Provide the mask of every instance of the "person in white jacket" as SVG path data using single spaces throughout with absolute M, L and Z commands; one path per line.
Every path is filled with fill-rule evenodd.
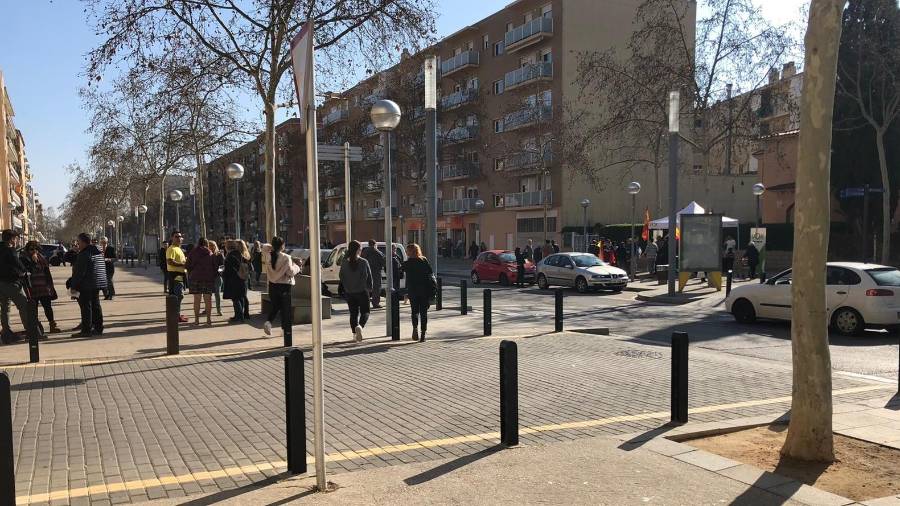
M 292 312 L 290 307 L 292 287 L 295 283 L 294 277 L 300 272 L 300 266 L 295 263 L 293 258 L 283 252 L 284 242 L 282 238 L 276 236 L 272 238 L 271 244 L 262 245 L 262 261 L 268 282 L 268 290 L 270 302 L 270 310 L 264 326 L 265 335 L 271 335 L 272 323 L 281 310 L 281 325 L 285 336 L 290 335 L 292 323 Z

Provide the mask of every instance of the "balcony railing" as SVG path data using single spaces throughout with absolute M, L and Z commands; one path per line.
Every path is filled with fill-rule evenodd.
M 366 209 L 365 214 L 365 219 L 380 219 L 384 218 L 384 207 L 377 207 L 375 208 L 370 208 Z M 392 207 L 392 216 L 396 218 L 398 215 L 396 207 Z
M 480 175 L 480 163 L 464 160 L 442 165 L 440 173 L 441 180 L 448 180 L 479 177 Z
M 441 109 L 446 110 L 451 110 L 473 102 L 478 98 L 478 88 L 467 88 L 441 98 Z
M 412 114 L 411 114 L 413 121 L 419 121 L 425 118 L 425 111 L 424 106 L 416 106 L 413 110 Z
M 363 182 L 362 187 L 363 191 L 368 192 L 381 192 L 383 189 L 383 181 L 379 180 L 371 179 L 373 180 L 368 180 Z
M 503 164 L 503 170 L 508 171 L 519 171 L 537 169 L 545 167 L 551 163 L 553 158 L 552 151 L 547 150 L 543 154 L 538 152 L 522 152 L 511 155 L 505 158 Z
M 362 130 L 362 135 L 365 137 L 371 137 L 376 135 L 379 133 L 376 127 L 371 123 L 367 123 Z
M 552 190 L 537 191 L 514 193 L 506 193 L 504 200 L 504 204 L 506 208 L 515 208 L 534 207 L 552 204 Z
M 343 196 L 343 188 L 333 187 L 335 188 L 328 188 L 321 191 L 321 197 L 326 198 L 332 198 L 339 197 Z
M 324 221 L 341 221 L 345 220 L 345 210 L 336 210 L 334 211 L 329 211 L 324 214 Z
M 504 131 L 510 131 L 536 124 L 536 123 L 549 121 L 552 117 L 552 109 L 550 105 L 544 104 L 527 107 L 506 115 L 504 119 Z
M 322 119 L 322 126 L 326 127 L 348 119 L 349 117 L 349 110 L 343 109 L 336 109 L 325 115 Z
M 441 208 L 443 214 L 461 214 L 478 211 L 475 204 L 480 199 L 474 198 L 465 198 L 461 199 L 443 200 Z
M 442 76 L 447 76 L 453 73 L 466 68 L 479 66 L 479 53 L 473 50 L 468 50 L 457 55 L 441 63 L 441 72 Z
M 507 53 L 513 52 L 541 41 L 545 38 L 551 36 L 553 32 L 553 23 L 552 18 L 543 16 L 519 26 L 506 33 L 504 37 L 504 45 Z
M 423 204 L 410 204 L 410 215 L 413 217 L 421 217 L 425 215 L 425 208 Z
M 447 132 L 444 138 L 444 144 L 454 144 L 466 142 L 473 140 L 478 136 L 479 129 L 478 125 L 472 125 L 468 126 L 458 127 Z
M 505 74 L 504 83 L 505 90 L 511 90 L 529 83 L 534 82 L 552 79 L 553 75 L 553 71 L 552 62 L 540 62 L 542 63 L 530 64 L 518 69 L 512 71 Z

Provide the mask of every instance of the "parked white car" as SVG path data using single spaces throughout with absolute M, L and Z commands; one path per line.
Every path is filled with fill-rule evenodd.
M 866 327 L 885 328 L 891 331 L 900 330 L 900 270 L 893 267 L 874 264 L 845 262 L 828 262 L 826 276 L 826 306 L 829 325 L 836 331 L 844 335 L 860 335 Z M 748 284 L 734 288 L 726 299 L 726 308 L 738 322 L 749 323 L 759 318 L 791 321 L 792 294 L 791 290 L 792 270 L 788 269 L 761 284 Z
M 584 293 L 592 289 L 607 289 L 616 292 L 621 292 L 628 284 L 628 274 L 623 270 L 612 266 L 602 261 L 593 254 L 571 252 L 554 254 L 544 258 L 537 264 L 536 273 L 538 286 L 542 289 L 546 289 L 553 285 L 572 286 L 576 288 L 578 292 Z
M 339 286 L 340 282 L 339 277 L 340 265 L 346 255 L 347 247 L 346 243 L 336 245 L 328 256 L 323 258 L 322 265 L 322 280 L 327 286 L 335 288 L 339 294 L 340 292 Z M 403 263 L 407 259 L 405 248 L 403 244 L 393 243 L 394 248 Z M 376 246 L 383 255 L 385 252 L 385 242 L 377 242 Z M 387 285 L 386 274 L 382 269 L 382 290 Z M 400 280 L 400 287 L 405 289 L 405 278 Z M 363 243 L 363 248 L 367 247 L 368 243 Z

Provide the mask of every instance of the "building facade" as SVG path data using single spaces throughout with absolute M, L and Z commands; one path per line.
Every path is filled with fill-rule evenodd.
M 0 159 L 3 163 L 3 170 L 0 170 L 0 229 L 15 229 L 28 236 L 32 231 L 29 225 L 29 209 L 30 205 L 28 191 L 30 176 L 25 150 L 25 144 L 23 135 L 16 127 L 14 121 L 15 113 L 7 90 L 2 72 L 0 72 L 0 136 L 3 140 L 0 144 Z

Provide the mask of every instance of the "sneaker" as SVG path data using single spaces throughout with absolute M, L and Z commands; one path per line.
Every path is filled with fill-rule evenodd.
M 354 330 L 354 338 L 356 342 L 361 342 L 363 338 L 362 333 L 362 327 L 360 326 L 356 326 Z
M 412 340 L 414 341 L 418 341 L 419 339 L 419 335 L 418 330 L 417 328 L 413 328 L 412 336 Z
M 271 322 L 267 321 L 264 324 L 263 328 L 264 332 L 267 336 L 271 336 L 272 332 L 272 326 Z
M 186 323 L 189 321 L 188 318 L 182 315 L 179 315 L 179 322 L 182 323 Z
M 85 332 L 81 331 L 83 332 L 74 333 L 69 337 L 76 338 L 84 338 L 91 337 L 91 333 L 89 332 Z
M 419 341 L 420 342 L 425 342 L 426 338 L 425 337 L 425 332 L 424 329 L 420 336 Z

